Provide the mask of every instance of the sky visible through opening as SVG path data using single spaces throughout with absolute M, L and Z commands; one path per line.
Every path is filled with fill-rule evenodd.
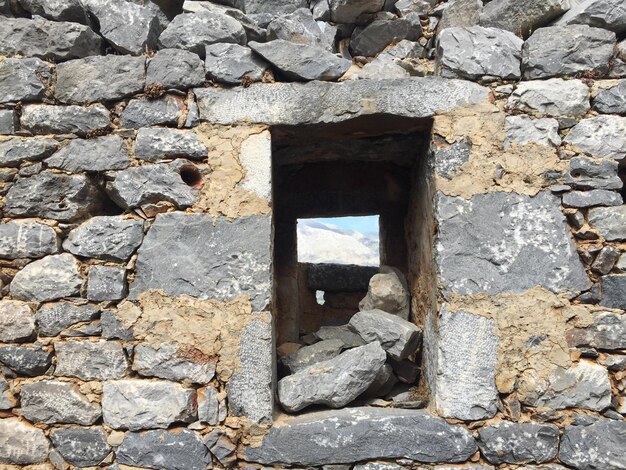
M 298 258 L 299 262 L 322 263 L 353 264 L 367 266 L 376 266 L 380 265 L 379 242 L 379 216 L 370 216 L 298 219 Z

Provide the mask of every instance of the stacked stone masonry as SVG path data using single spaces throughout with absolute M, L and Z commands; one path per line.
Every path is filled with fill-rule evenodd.
M 626 169 L 626 3 L 622 0 L 121 0 L 0 0 L 0 468 L 102 468 L 205 469 L 210 468 L 431 469 L 626 469 L 626 209 L 623 186 Z M 272 260 L 272 140 L 278 127 L 338 126 L 368 118 L 381 123 L 390 117 L 417 122 L 430 133 L 425 177 L 432 192 L 432 283 L 411 291 L 411 301 L 388 318 L 371 301 L 341 331 L 343 339 L 319 336 L 330 350 L 309 361 L 335 360 L 322 376 L 309 367 L 289 376 L 322 389 L 356 364 L 364 374 L 322 399 L 290 401 L 288 382 L 277 386 Z M 384 370 L 410 356 L 416 383 L 405 387 L 404 407 L 380 398 L 354 402 Z M 386 328 L 407 335 L 386 343 Z M 305 408 L 323 403 L 339 409 Z

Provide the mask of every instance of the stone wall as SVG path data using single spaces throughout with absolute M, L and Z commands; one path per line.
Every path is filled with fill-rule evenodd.
M 130 467 L 180 469 L 277 466 L 370 469 L 531 468 L 626 469 L 626 244 L 626 211 L 622 197 L 622 161 L 626 155 L 626 9 L 622 0 L 459 0 L 438 2 L 433 0 L 242 0 L 169 2 L 153 0 L 0 0 L 0 177 L 2 205 L 0 232 L 0 465 L 7 468 Z M 358 407 L 286 416 L 274 405 L 276 310 L 272 270 L 272 139 L 279 129 L 305 125 L 396 134 L 407 119 L 430 131 L 429 153 L 417 166 L 419 184 L 410 221 L 428 221 L 407 231 L 414 245 L 408 268 L 413 287 L 412 318 L 424 328 L 423 387 L 430 395 L 427 410 Z

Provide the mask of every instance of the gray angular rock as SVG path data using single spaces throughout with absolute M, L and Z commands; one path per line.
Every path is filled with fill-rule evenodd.
M 521 54 L 523 41 L 511 32 L 477 26 L 448 28 L 441 31 L 437 39 L 436 50 L 436 68 L 439 74 L 447 78 L 459 78 L 476 79 L 486 76 L 494 76 L 506 79 L 519 79 L 521 75 Z
M 573 127 L 564 142 L 594 157 L 607 158 L 612 158 L 620 160 L 626 157 L 626 117 L 610 115 L 602 115 L 581 120 L 577 125 Z
M 198 420 L 211 426 L 219 425 L 220 406 L 220 402 L 217 389 L 210 386 L 198 390 Z
M 404 468 L 399 465 L 391 463 L 385 463 L 371 462 L 364 464 L 359 464 L 353 467 L 353 470 L 403 470 Z
M 617 469 L 626 468 L 626 422 L 606 419 L 601 419 L 587 426 L 567 426 L 562 436 L 559 457 L 560 461 L 571 467 L 583 470 Z
M 610 246 L 605 246 L 596 257 L 591 266 L 592 271 L 605 275 L 609 273 L 613 268 L 618 260 L 620 256 L 620 251 Z
M 166 381 L 119 380 L 105 382 L 103 386 L 102 408 L 104 421 L 106 425 L 114 429 L 127 429 L 131 431 L 154 428 L 166 428 L 174 422 L 193 422 L 197 416 L 196 394 L 194 390 L 183 388 L 181 385 Z
M 22 111 L 20 122 L 22 129 L 27 130 L 35 134 L 64 134 L 73 133 L 84 137 L 88 132 L 102 131 L 108 128 L 111 124 L 110 117 L 110 112 L 103 106 L 98 104 L 86 107 L 72 106 L 30 105 L 25 106 Z
M 210 298 L 224 300 L 232 299 L 239 295 L 250 295 L 254 311 L 262 311 L 269 302 L 271 281 L 270 270 L 270 249 L 271 229 L 270 218 L 266 216 L 243 217 L 229 221 L 225 218 L 214 218 L 208 215 L 189 215 L 179 212 L 158 215 L 138 252 L 135 282 L 131 286 L 131 298 L 151 289 L 162 289 L 170 295 L 190 295 L 204 299 Z M 177 269 L 171 269 L 175 262 Z
M 330 13 L 332 22 L 337 23 L 355 23 L 361 15 L 375 13 L 383 9 L 384 0 L 329 0 Z
M 17 114 L 13 110 L 1 109 L 0 112 L 0 135 L 8 135 L 13 134 L 17 131 L 19 127 Z
M 570 2 L 567 0 L 546 0 L 539 2 L 531 0 L 494 0 L 485 4 L 480 17 L 480 24 L 483 26 L 497 28 L 510 31 L 522 37 L 527 37 L 538 28 L 545 26 L 570 9 Z
M 31 337 L 35 332 L 35 317 L 33 312 L 27 303 L 15 300 L 0 300 L 0 341 L 7 342 L 16 342 L 25 340 Z
M 460 167 L 469 160 L 471 154 L 472 144 L 471 139 L 465 138 L 457 141 L 449 145 L 446 143 L 437 143 L 431 146 L 431 152 L 433 153 L 435 169 L 439 175 L 447 179 L 452 178 L 457 172 Z
M 603 350 L 626 349 L 626 315 L 609 312 L 598 312 L 593 315 L 593 325 L 583 328 L 575 328 L 566 332 L 568 344 L 572 346 L 591 346 L 595 348 Z M 616 287 L 610 285 L 618 276 L 614 275 L 603 277 L 603 292 L 602 305 L 615 308 L 623 308 L 619 305 L 606 305 L 605 300 L 606 296 L 610 302 L 616 292 L 612 290 Z
M 244 28 L 236 19 L 216 11 L 201 11 L 196 13 L 184 13 L 177 16 L 160 36 L 158 41 L 160 48 L 174 48 L 188 50 L 195 53 L 204 58 L 205 46 L 217 43 L 232 43 L 246 45 L 246 34 Z
M 358 312 L 350 318 L 349 326 L 352 330 L 359 334 L 366 343 L 379 342 L 381 346 L 391 358 L 398 360 L 405 359 L 411 355 L 416 353 L 421 342 L 422 336 L 420 328 L 413 324 L 395 315 L 379 310 L 368 310 Z
M 125 437 L 117 451 L 117 459 L 119 463 L 136 467 L 153 468 L 164 468 L 170 470 L 203 470 L 211 467 L 211 455 L 198 434 L 188 430 L 180 430 L 171 432 L 155 430 L 142 433 L 128 433 Z
M 483 8 L 483 4 L 481 0 L 455 0 L 452 2 L 448 2 L 448 5 L 443 12 L 440 20 L 438 24 L 439 31 L 452 27 L 469 27 L 478 25 L 481 12 Z
M 17 401 L 11 391 L 9 385 L 6 380 L 0 378 L 0 410 L 7 411 L 5 410 L 10 410 L 17 405 Z
M 126 269 L 123 267 L 93 265 L 89 270 L 86 296 L 89 300 L 98 302 L 120 300 L 127 296 L 128 290 L 126 279 Z
M 43 336 L 57 336 L 61 331 L 77 323 L 90 321 L 96 319 L 101 310 L 91 305 L 78 305 L 67 302 L 58 302 L 60 303 L 44 304 L 37 312 L 36 317 L 39 334 Z
M 87 467 L 99 465 L 109 453 L 111 449 L 107 442 L 107 435 L 104 429 L 100 427 L 89 428 L 77 427 L 67 427 L 69 428 L 53 429 L 50 433 L 50 437 L 56 451 L 69 463 L 78 467 Z
M 57 21 L 63 21 L 72 22 L 89 25 L 90 21 L 88 17 L 87 12 L 82 0 L 57 0 L 53 1 L 45 0 L 19 0 L 20 6 L 33 15 L 37 15 L 50 20 Z
M 28 138 L 24 139 L 16 138 L 12 138 L 0 143 L 0 166 L 5 167 L 19 167 L 21 163 L 28 162 L 35 162 L 46 158 L 56 150 L 58 144 L 55 140 L 46 138 Z
M 207 445 L 207 438 L 205 438 L 204 442 L 210 450 L 212 455 L 217 458 L 220 463 L 226 467 L 229 467 L 233 465 L 237 462 L 237 457 L 236 453 L 237 447 L 228 437 L 228 436 L 220 432 L 221 435 L 217 436 L 217 433 L 214 434 L 216 438 L 210 447 Z M 213 436 L 210 437 L 213 441 Z
M 568 207 L 583 208 L 598 206 L 618 206 L 624 203 L 621 194 L 617 192 L 603 189 L 595 189 L 588 191 L 573 191 L 563 194 L 563 205 Z
M 132 327 L 126 328 L 114 311 L 104 310 L 101 315 L 100 323 L 102 330 L 102 336 L 107 339 L 120 339 L 124 341 L 131 341 L 135 340 Z
M 184 13 L 194 13 L 207 10 L 232 17 L 240 23 L 244 29 L 248 41 L 254 40 L 263 42 L 266 38 L 266 25 L 280 12 L 274 11 L 271 13 L 247 16 L 244 12 L 245 8 L 241 8 L 234 5 L 234 2 L 229 2 L 226 0 L 223 5 L 204 1 L 185 1 L 183 7 Z M 282 0 L 287 1 L 292 5 L 294 10 L 298 8 L 298 4 L 301 0 L 293 2 L 288 0 Z M 271 5 L 272 2 L 267 0 L 263 3 Z M 258 15 L 263 17 L 263 21 L 259 21 Z
M 197 86 L 202 86 L 205 80 L 205 73 L 204 64 L 197 54 L 188 51 L 176 49 L 164 49 L 157 52 L 148 63 L 147 68 L 146 85 L 156 84 L 161 85 L 165 88 L 185 89 Z
M 359 55 L 367 57 L 374 57 L 385 49 L 389 44 L 393 44 L 405 39 L 411 40 L 415 40 L 421 36 L 421 28 L 418 23 L 417 28 L 410 20 L 403 18 L 398 19 L 383 19 L 375 20 L 353 36 L 351 40 L 351 48 L 354 55 Z
M 289 14 L 276 16 L 268 25 L 267 30 L 267 40 L 281 39 L 300 44 L 306 44 L 323 48 L 332 52 L 332 44 L 328 44 L 318 23 L 316 22 L 310 9 L 306 8 L 300 8 Z
M 224 44 L 220 43 L 206 46 L 205 63 L 207 77 L 217 82 L 229 84 L 240 84 L 245 77 L 255 82 L 261 81 L 265 72 L 268 68 L 268 64 L 253 54 L 250 48 L 236 44 Z
M 506 136 L 504 144 L 505 149 L 509 147 L 513 143 L 521 145 L 532 143 L 554 147 L 558 147 L 561 143 L 561 139 L 558 133 L 559 125 L 557 119 L 547 118 L 533 119 L 526 115 L 519 115 L 517 116 L 507 116 L 505 120 L 505 128 Z
M 57 78 L 54 97 L 62 103 L 71 104 L 87 104 L 102 101 L 118 100 L 142 91 L 144 87 L 146 78 L 145 57 L 133 57 L 118 55 L 107 55 L 67 61 L 57 66 Z M 120 2 L 126 4 L 131 5 L 127 2 Z
M 602 294 L 601 305 L 611 308 L 620 308 L 622 309 L 626 308 L 626 293 L 624 289 L 626 286 L 626 275 L 615 274 L 617 275 L 609 275 L 602 277 L 601 285 L 602 287 Z
M 58 253 L 59 249 L 59 241 L 55 231 L 50 226 L 34 222 L 10 222 L 0 224 L 0 258 L 5 259 L 13 259 L 28 258 L 33 259 L 40 258 L 44 256 Z
M 534 32 L 524 44 L 522 52 L 522 67 L 525 79 L 537 79 L 568 75 L 574 75 L 586 73 L 596 76 L 602 76 L 608 72 L 616 41 L 615 34 L 606 30 L 580 25 L 554 26 L 541 28 Z
M 129 156 L 123 140 L 119 137 L 114 135 L 110 135 L 89 139 L 75 139 L 71 141 L 46 160 L 47 167 L 56 168 L 75 173 L 88 172 L 97 172 L 111 170 L 119 170 L 127 168 L 130 164 Z
M 78 264 L 73 256 L 69 254 L 47 256 L 29 264 L 17 273 L 10 285 L 10 291 L 13 298 L 21 300 L 43 302 L 80 294 L 80 289 L 83 283 L 83 279 L 79 273 Z
M 577 117 L 585 115 L 590 110 L 589 99 L 589 87 L 579 80 L 565 80 L 558 78 L 554 78 L 546 80 L 523 82 L 519 83 L 507 102 L 507 108 L 541 116 L 567 117 Z
M 95 17 L 99 25 L 99 32 L 119 53 L 139 55 L 145 53 L 147 49 L 155 50 L 157 39 L 161 31 L 159 19 L 153 9 L 129 1 L 105 0 L 84 0 L 90 14 Z
M 260 446 L 255 448 L 249 447 L 244 450 L 244 457 L 247 461 L 268 464 L 301 465 L 314 465 L 335 464 L 377 459 L 409 458 L 421 462 L 463 462 L 478 449 L 470 432 L 459 426 L 450 425 L 443 420 L 429 415 L 425 411 L 366 407 L 318 412 L 284 420 L 282 426 L 274 426 L 264 438 Z
M 281 362 L 291 375 L 314 364 L 331 359 L 339 355 L 344 347 L 343 341 L 336 339 L 331 339 L 318 342 L 312 345 L 305 346 L 294 352 L 282 358 Z
M 47 459 L 50 445 L 43 431 L 17 418 L 0 419 L 0 459 L 0 463 L 7 464 L 24 465 L 41 463 Z
M 0 24 L 0 55 L 11 56 L 17 55 L 30 56 L 60 61 L 100 54 L 103 48 L 103 41 L 97 34 L 88 27 L 77 23 L 49 21 L 44 19 L 4 18 Z
M 251 49 L 269 62 L 287 78 L 293 80 L 334 80 L 340 77 L 349 69 L 351 62 L 335 55 L 319 47 L 295 43 L 280 39 L 266 43 L 250 42 L 249 45 Z
M 393 387 L 398 383 L 398 379 L 394 373 L 393 367 L 389 364 L 385 364 L 381 369 L 372 383 L 364 393 L 363 397 L 367 398 L 374 397 L 383 397 L 392 391 Z
M 224 3 L 242 9 L 249 14 L 259 14 L 266 13 L 274 15 L 285 14 L 291 13 L 299 8 L 308 7 L 306 0 L 224 0 Z M 240 1 L 244 5 L 238 5 Z
M 593 101 L 593 108 L 601 113 L 612 114 L 626 114 L 626 79 L 625 78 L 612 87 L 599 90 Z
M 79 390 L 77 385 L 71 383 L 52 380 L 43 380 L 38 382 L 24 383 L 21 389 L 21 408 L 22 416 L 32 422 L 51 424 L 60 423 L 69 424 L 91 425 L 102 416 L 100 406 L 89 401 Z
M 405 277 L 399 271 L 385 267 L 381 267 L 381 272 L 371 277 L 368 286 L 368 291 L 366 295 L 359 303 L 359 310 L 371 310 L 378 309 L 397 316 L 404 320 L 408 320 L 410 308 L 410 297 Z
M 0 362 L 19 375 L 34 377 L 45 373 L 52 364 L 52 353 L 39 348 L 35 348 L 11 346 L 0 346 Z
M 215 363 L 210 357 L 199 358 L 195 357 L 181 349 L 175 343 L 169 344 L 165 343 L 156 348 L 152 347 L 147 344 L 140 344 L 135 347 L 134 351 L 133 370 L 137 371 L 140 375 L 156 377 L 178 381 L 183 381 L 187 380 L 193 383 L 204 384 L 209 383 L 215 375 Z
M 596 208 L 590 209 L 588 216 L 589 223 L 593 226 L 597 228 L 601 235 L 608 241 L 617 241 L 626 239 L 626 206 L 615 206 L 617 207 L 601 208 Z
M 97 216 L 88 220 L 71 231 L 63 244 L 64 249 L 77 256 L 107 260 L 122 261 L 127 261 L 141 244 L 143 237 L 143 221 L 134 219 L 126 219 L 121 216 Z
M 299 124 L 336 123 L 370 114 L 386 114 L 418 118 L 430 116 L 487 100 L 489 90 L 472 82 L 434 78 L 411 78 L 390 80 L 355 80 L 337 84 L 316 81 L 306 84 L 278 83 L 271 86 L 253 85 L 247 88 L 217 89 L 204 88 L 194 90 L 199 102 L 201 120 L 218 124 L 255 123 L 295 125 Z M 355 103 L 354 96 L 360 96 L 361 100 Z M 398 89 L 405 90 L 402 94 L 397 93 Z
M 339 326 L 322 326 L 319 330 L 314 333 L 315 337 L 322 341 L 338 339 L 342 341 L 345 349 L 363 346 L 365 343 L 360 336 L 349 329 L 348 325 L 341 325 Z
M 584 0 L 573 4 L 571 9 L 564 14 L 555 24 L 560 25 L 564 25 L 581 24 L 605 29 L 613 31 L 618 34 L 626 33 L 626 5 L 620 0 Z
M 512 290 L 519 292 L 540 285 L 554 292 L 564 292 L 578 293 L 589 288 L 591 284 L 585 273 L 578 255 L 575 250 L 560 207 L 560 198 L 543 190 L 534 197 L 500 192 L 475 196 L 469 200 L 438 195 L 437 216 L 439 226 L 438 241 L 436 247 L 439 270 L 446 295 L 453 293 L 464 295 L 482 292 L 493 294 Z
M 121 378 L 126 374 L 128 367 L 128 362 L 122 346 L 118 342 L 100 341 L 96 342 L 71 340 L 66 342 L 55 342 L 54 345 L 57 361 L 54 374 L 58 376 L 75 377 L 87 381 L 96 380 L 100 381 Z
M 520 423 L 502 422 L 502 423 L 482 428 L 479 433 L 478 442 L 481 452 L 489 462 L 495 464 L 510 463 L 514 464 L 535 463 L 542 463 L 547 462 L 555 458 L 558 450 L 559 438 L 559 430 L 557 426 L 549 424 Z
M 419 15 L 427 15 L 432 7 L 432 2 L 424 0 L 399 0 L 394 3 L 393 7 L 398 14 L 402 17 L 406 17 L 412 13 L 415 13 Z M 386 4 L 382 10 L 387 12 L 388 8 L 387 6 L 388 2 L 385 2 Z
M 571 159 L 569 170 L 565 176 L 565 183 L 577 189 L 606 189 L 613 190 L 622 188 L 623 184 L 618 175 L 618 165 L 617 161 L 606 159 L 597 160 L 579 156 Z
M 206 147 L 194 132 L 185 130 L 161 128 L 141 128 L 137 133 L 135 147 L 135 156 L 143 160 L 150 161 L 155 161 L 170 158 L 183 158 L 201 161 L 207 159 L 208 151 Z
M 162 201 L 167 201 L 179 208 L 185 208 L 191 206 L 196 201 L 197 191 L 182 179 L 181 172 L 187 167 L 196 168 L 187 162 L 178 160 L 172 163 L 152 164 L 129 168 L 115 174 L 114 179 L 106 184 L 106 190 L 110 197 L 121 207 L 125 209 L 136 208 L 146 204 Z
M 397 61 L 384 54 L 381 54 L 371 62 L 367 63 L 360 69 L 349 75 L 349 80 L 362 79 L 372 79 L 376 80 L 383 79 L 388 79 L 405 78 L 410 76 L 410 73 Z
M 169 95 L 166 95 L 156 99 L 149 100 L 145 99 L 132 99 L 121 113 L 119 124 L 121 128 L 138 128 L 159 125 L 165 125 L 176 126 L 185 108 L 184 101 L 181 97 Z
M 282 379 L 278 382 L 277 389 L 278 400 L 283 408 L 290 412 L 295 412 L 314 404 L 322 404 L 335 408 L 343 407 L 352 401 L 368 389 L 385 363 L 386 355 L 380 344 L 376 342 L 349 350 L 332 359 L 317 363 Z
M 21 101 L 34 101 L 41 100 L 45 95 L 46 90 L 49 85 L 52 74 L 52 69 L 51 65 L 46 63 L 41 60 L 36 58 L 16 59 L 9 58 L 0 63 L 0 103 L 16 102 Z
M 440 416 L 466 420 L 475 420 L 491 418 L 497 411 L 498 393 L 495 382 L 496 366 L 496 353 L 499 341 L 494 331 L 495 325 L 492 319 L 475 315 L 463 311 L 451 312 L 443 305 L 439 317 L 437 344 L 437 365 L 435 382 L 433 390 L 436 408 Z

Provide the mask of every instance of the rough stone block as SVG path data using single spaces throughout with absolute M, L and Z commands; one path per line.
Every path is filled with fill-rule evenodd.
M 43 374 L 48 370 L 52 363 L 52 353 L 39 348 L 22 347 L 12 346 L 0 346 L 0 361 L 6 366 L 19 375 L 34 377 Z
M 620 0 L 584 0 L 586 1 L 575 2 L 570 10 L 558 20 L 555 24 L 560 25 L 566 25 L 579 24 L 606 29 L 613 31 L 617 34 L 622 34 L 626 33 L 626 5 Z
M 205 47 L 205 64 L 207 77 L 217 82 L 236 85 L 241 83 L 243 79 L 259 82 L 268 68 L 268 64 L 253 54 L 252 50 L 247 47 L 236 44 L 214 44 Z
M 406 279 L 399 271 L 385 267 L 381 267 L 381 273 L 375 275 L 370 279 L 366 296 L 359 303 L 359 310 L 373 310 L 378 309 L 391 314 L 395 315 L 404 320 L 408 320 L 410 311 L 410 296 L 408 290 Z
M 589 210 L 588 217 L 589 222 L 592 226 L 596 227 L 602 236 L 608 241 L 615 241 L 626 240 L 626 206 L 615 206 L 617 207 L 597 208 L 593 208 Z
M 611 190 L 622 189 L 623 183 L 618 175 L 618 165 L 617 161 L 606 159 L 597 160 L 579 156 L 571 159 L 569 171 L 565 176 L 565 183 L 577 189 L 602 189 Z
M 46 138 L 31 138 L 25 139 L 13 138 L 0 143 L 0 166 L 5 167 L 18 167 L 25 162 L 36 162 L 44 159 L 53 153 L 59 145 L 55 140 Z
M 209 383 L 215 375 L 215 361 L 208 357 L 194 357 L 193 351 L 187 352 L 183 350 L 179 349 L 178 345 L 173 344 L 161 344 L 158 348 L 154 348 L 146 344 L 137 345 L 134 350 L 134 354 L 133 369 L 143 376 L 156 377 L 178 381 L 183 381 L 187 380 L 194 383 L 203 384 Z
M 7 58 L 0 65 L 0 103 L 16 102 L 21 101 L 34 101 L 42 99 L 49 84 L 52 74 L 52 66 L 37 58 L 15 59 Z
M 460 167 L 470 159 L 472 143 L 468 137 L 457 141 L 449 145 L 445 144 L 440 145 L 438 142 L 430 147 L 433 154 L 435 170 L 440 176 L 450 180 L 458 171 Z
M 545 26 L 566 12 L 570 7 L 570 2 L 567 0 L 546 0 L 538 2 L 533 0 L 494 0 L 485 4 L 480 17 L 480 25 L 507 30 L 523 37 L 527 37 L 538 28 Z
M 141 128 L 137 133 L 135 148 L 135 156 L 143 160 L 150 161 L 155 161 L 170 158 L 183 158 L 201 161 L 207 158 L 208 151 L 206 147 L 194 132 L 184 130 L 160 128 Z
M 156 84 L 161 85 L 167 89 L 172 88 L 181 89 L 185 89 L 197 86 L 202 86 L 205 80 L 205 73 L 204 64 L 197 54 L 188 51 L 176 49 L 163 49 L 156 53 L 154 57 L 148 62 L 146 81 L 146 85 Z
M 12 110 L 4 109 L 0 109 L 0 135 L 7 135 L 15 133 L 19 127 L 18 123 L 17 114 Z
M 563 205 L 568 207 L 581 208 L 587 208 L 597 206 L 618 206 L 624 203 L 621 194 L 617 192 L 601 189 L 595 189 L 588 191 L 574 191 L 563 194 Z
M 25 340 L 31 337 L 35 332 L 35 317 L 33 312 L 27 303 L 15 300 L 0 300 L 0 341 L 7 342 L 16 342 Z
M 615 308 L 626 309 L 626 275 L 617 274 L 613 275 L 604 276 L 601 281 L 602 291 L 601 305 L 610 308 Z
M 75 427 L 67 427 L 69 428 L 53 429 L 50 433 L 50 437 L 56 451 L 69 463 L 78 467 L 85 467 L 98 466 L 109 453 L 111 449 L 107 442 L 107 435 L 104 429 L 100 427 L 89 428 Z
M 17 405 L 17 401 L 11 391 L 8 382 L 4 379 L 0 379 L 0 410 L 7 411 L 5 410 L 10 410 Z
M 343 343 L 345 348 L 352 348 L 361 346 L 366 344 L 360 336 L 349 329 L 348 325 L 341 325 L 339 326 L 323 326 L 316 332 L 314 334 L 316 338 L 322 341 L 327 340 L 340 339 Z
M 56 336 L 65 329 L 77 323 L 90 321 L 96 319 L 101 310 L 91 305 L 77 305 L 67 302 L 58 302 L 60 303 L 45 304 L 37 310 L 36 319 L 39 330 L 39 334 L 43 336 Z
M 478 25 L 480 14 L 483 8 L 483 4 L 481 0 L 456 0 L 453 2 L 449 2 L 442 15 L 438 25 L 439 31 L 452 27 L 470 27 Z
M 364 341 L 368 343 L 377 341 L 390 357 L 397 360 L 405 359 L 411 355 L 416 353 L 421 341 L 422 336 L 420 328 L 413 324 L 395 315 L 379 310 L 370 310 L 366 311 L 361 311 L 352 316 L 349 323 L 349 327 L 361 336 Z
M 521 145 L 532 143 L 554 147 L 558 147 L 561 143 L 561 139 L 558 133 L 559 125 L 558 120 L 549 118 L 533 119 L 526 115 L 520 115 L 518 116 L 508 116 L 505 120 L 505 128 L 506 136 L 504 144 L 505 149 L 510 147 L 513 143 Z
M 612 114 L 626 114 L 626 79 L 619 81 L 617 84 L 611 87 L 599 90 L 593 101 L 593 108 L 601 113 Z
M 0 463 L 5 464 L 22 465 L 37 464 L 46 460 L 50 449 L 50 445 L 43 431 L 17 418 L 0 419 L 0 459 Z
M 589 87 L 579 80 L 565 80 L 558 78 L 552 78 L 547 80 L 523 82 L 519 83 L 510 97 L 507 103 L 508 108 L 542 116 L 567 117 L 577 117 L 585 115 L 590 110 L 589 98 L 590 94 Z
M 47 255 L 56 254 L 59 250 L 59 241 L 55 231 L 50 226 L 33 222 L 9 222 L 0 224 L 0 258 L 7 259 L 12 259 L 29 258 L 33 259 L 40 258 Z
M 198 420 L 211 426 L 219 425 L 220 419 L 220 402 L 217 390 L 213 387 L 206 387 L 198 390 Z
M 567 426 L 562 436 L 559 454 L 559 459 L 565 464 L 574 468 L 588 470 L 615 468 L 626 468 L 626 422 L 605 419 L 601 419 L 587 426 Z
M 375 13 L 381 10 L 384 4 L 384 0 L 330 0 L 329 2 L 331 21 L 335 23 L 355 23 L 360 16 Z
M 132 99 L 121 114 L 119 124 L 121 128 L 137 128 L 161 125 L 165 125 L 176 126 L 181 115 L 184 109 L 184 100 L 180 97 L 170 95 L 166 95 L 157 99 L 150 100 L 144 99 Z
M 421 36 L 422 32 L 420 23 L 415 24 L 407 18 L 379 19 L 375 20 L 354 34 L 350 44 L 353 55 L 357 56 L 374 57 L 384 50 L 389 44 L 395 44 L 405 39 L 412 40 L 416 40 Z
M 68 341 L 66 342 L 55 342 L 54 346 L 57 360 L 56 368 L 54 374 L 60 376 L 75 377 L 86 381 L 97 380 L 101 381 L 105 380 L 121 378 L 126 374 L 128 367 L 128 362 L 123 349 L 119 343 L 103 341 L 94 342 L 86 341 Z
M 110 135 L 87 140 L 79 139 L 72 140 L 53 155 L 45 161 L 49 168 L 56 168 L 75 173 L 88 172 L 100 172 L 110 170 L 119 170 L 127 168 L 130 163 L 129 156 L 123 141 L 119 136 Z
M 99 104 L 86 107 L 76 106 L 66 106 L 34 105 L 26 105 L 22 111 L 20 122 L 23 129 L 30 131 L 35 134 L 63 134 L 72 133 L 83 136 L 92 131 L 102 131 L 108 128 L 110 124 L 110 113 L 105 107 Z
M 567 331 L 568 344 L 573 347 L 580 346 L 591 346 L 595 348 L 605 350 L 626 349 L 626 315 L 609 312 L 599 312 L 594 314 L 594 320 L 593 325 L 585 328 L 578 328 Z M 623 291 L 617 290 L 606 292 L 603 291 L 603 302 L 605 302 L 605 294 L 608 294 L 606 300 L 610 300 L 611 294 L 620 293 Z M 612 279 L 619 276 L 611 276 L 603 278 L 603 287 L 606 280 L 608 285 Z M 616 305 L 614 308 L 623 308 Z
M 595 117 L 584 119 L 572 128 L 568 136 L 564 139 L 564 143 L 568 144 L 593 157 L 606 158 L 612 158 L 620 160 L 626 157 L 626 117 L 610 115 L 601 115 Z
M 13 298 L 21 300 L 43 302 L 71 296 L 79 295 L 83 280 L 78 269 L 78 264 L 73 256 L 69 254 L 51 255 L 29 264 L 16 274 L 10 285 L 10 291 Z
M 343 341 L 336 339 L 332 339 L 318 342 L 308 346 L 303 347 L 294 352 L 289 354 L 282 358 L 281 363 L 291 374 L 295 373 L 314 364 L 334 358 L 340 354 L 344 347 Z
M 558 450 L 559 438 L 559 430 L 555 425 L 527 423 L 519 424 L 507 422 L 483 428 L 479 433 L 478 442 L 481 452 L 489 462 L 495 464 L 510 463 L 514 464 L 537 463 L 545 463 L 555 458 Z
M 98 302 L 105 301 L 121 300 L 128 294 L 128 288 L 126 280 L 126 269 L 122 267 L 118 267 L 94 265 L 89 270 L 87 288 L 87 299 Z

